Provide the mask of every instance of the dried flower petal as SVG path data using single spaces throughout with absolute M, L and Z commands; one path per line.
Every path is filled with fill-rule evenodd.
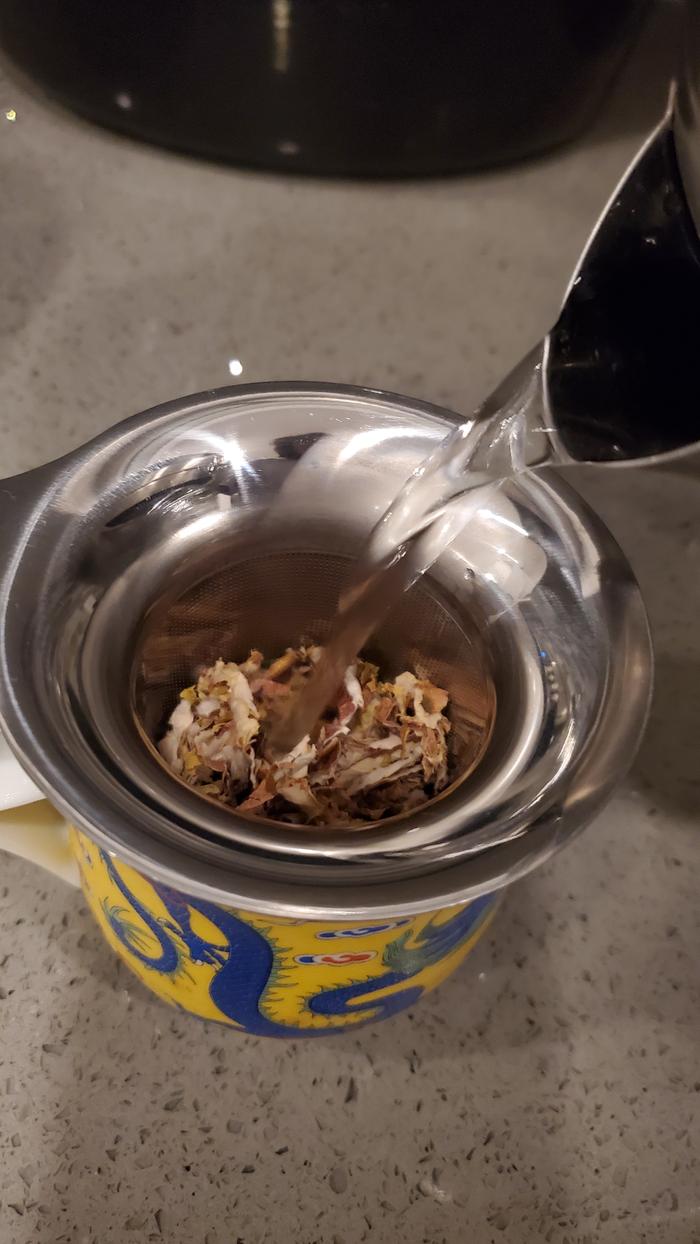
M 241 811 L 299 824 L 354 827 L 420 806 L 446 785 L 448 778 L 447 735 L 451 724 L 443 711 L 449 702 L 446 691 L 406 670 L 392 682 L 379 682 L 379 669 L 361 658 L 347 670 L 335 704 L 312 741 L 308 736 L 283 758 L 273 760 L 265 755 L 265 726 L 287 696 L 303 692 L 303 685 L 321 654 L 319 646 L 290 649 L 264 669 L 263 654 L 254 649 L 242 664 L 220 660 L 201 672 L 196 684 L 183 690 L 159 749 L 164 759 L 190 786 Z

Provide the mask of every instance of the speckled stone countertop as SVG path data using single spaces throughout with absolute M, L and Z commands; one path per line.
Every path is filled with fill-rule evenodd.
M 410 1014 L 359 1033 L 305 1046 L 248 1039 L 169 1011 L 150 997 L 108 950 L 77 893 L 20 861 L 3 856 L 0 886 L 0 1092 L 0 1240 L 5 1243 L 329 1244 L 543 1240 L 569 1244 L 700 1241 L 700 862 L 698 852 L 700 675 L 700 487 L 693 463 L 672 470 L 578 476 L 580 485 L 611 525 L 638 572 L 650 608 L 658 655 L 658 690 L 647 740 L 631 775 L 606 813 L 573 847 L 510 892 L 493 930 L 455 978 Z M 242 361 L 242 380 L 297 378 L 358 382 L 402 390 L 466 411 L 548 325 L 585 235 L 663 96 L 662 74 L 651 63 L 664 49 L 665 21 L 652 31 L 593 130 L 573 147 L 514 170 L 414 185 L 324 184 L 214 168 L 119 140 L 45 104 L 8 75 L 0 80 L 0 444 L 6 473 L 53 457 L 123 416 L 172 396 L 230 382 L 229 359 Z

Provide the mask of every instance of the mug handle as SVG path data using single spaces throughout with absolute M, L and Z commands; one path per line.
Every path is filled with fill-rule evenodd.
M 78 868 L 68 842 L 68 826 L 64 818 L 51 805 L 21 767 L 0 734 L 0 849 L 38 864 L 71 884 L 79 885 Z
M 0 811 L 0 849 L 39 865 L 73 886 L 79 886 L 79 876 L 77 864 L 69 845 L 67 823 L 58 811 L 45 799 L 21 807 Z

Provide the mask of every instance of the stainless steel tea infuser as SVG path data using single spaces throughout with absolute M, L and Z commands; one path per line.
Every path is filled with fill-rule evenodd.
M 508 484 L 436 563 L 374 639 L 380 658 L 432 672 L 453 698 L 458 748 L 469 748 L 469 707 L 490 670 L 499 700 L 495 728 L 486 756 L 469 780 L 407 818 L 351 834 L 252 822 L 181 787 L 143 740 L 155 736 L 181 685 L 201 662 L 255 645 L 274 653 L 304 630 L 322 636 L 334 610 L 339 578 L 400 484 L 449 428 L 452 416 L 426 404 L 360 390 L 281 385 L 243 387 L 167 405 L 130 420 L 50 466 L 6 482 L 2 490 L 4 557 L 0 669 L 3 727 L 21 763 L 62 812 L 98 842 L 156 879 L 233 904 L 278 914 L 352 916 L 431 909 L 503 885 L 547 855 L 595 813 L 635 751 L 647 709 L 651 662 L 644 608 L 626 562 L 603 526 L 568 487 L 550 476 L 527 475 Z
M 275 653 L 305 631 L 322 639 L 333 615 L 340 583 L 375 522 L 407 478 L 455 425 L 455 415 L 425 403 L 368 390 L 318 385 L 246 385 L 172 402 L 128 420 L 57 462 L 1 484 L 0 712 L 3 730 L 21 765 L 58 808 L 94 840 L 152 878 L 222 903 L 293 917 L 357 918 L 432 910 L 498 889 L 547 858 L 595 814 L 629 765 L 643 731 L 651 682 L 651 654 L 643 604 L 627 563 L 605 528 L 571 489 L 545 469 L 509 480 L 453 542 L 375 636 L 374 647 L 388 665 L 423 669 L 446 687 L 454 705 L 455 764 L 468 767 L 471 713 L 492 677 L 499 703 L 493 739 L 477 770 L 428 806 L 390 823 L 349 834 L 254 823 L 185 789 L 159 763 L 152 746 L 177 692 L 199 665 L 220 656 L 235 657 L 252 644 Z M 543 460 L 616 462 L 673 453 L 699 440 L 687 301 L 699 299 L 700 146 L 696 143 L 699 57 L 672 106 L 620 185 L 579 265 L 557 325 L 517 375 L 539 385 L 547 437 Z

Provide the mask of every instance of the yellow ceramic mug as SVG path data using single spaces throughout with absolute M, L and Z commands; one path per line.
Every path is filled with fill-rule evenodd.
M 229 908 L 158 883 L 116 858 L 65 822 L 18 767 L 0 735 L 0 800 L 5 803 L 23 802 L 0 813 L 2 846 L 80 885 L 107 941 L 149 989 L 168 1003 L 207 1020 L 215 1020 L 254 1035 L 297 1038 L 335 1032 L 388 1017 L 409 1006 L 455 971 L 491 921 L 497 897 L 491 895 L 463 904 L 419 915 L 348 923 L 275 917 Z

